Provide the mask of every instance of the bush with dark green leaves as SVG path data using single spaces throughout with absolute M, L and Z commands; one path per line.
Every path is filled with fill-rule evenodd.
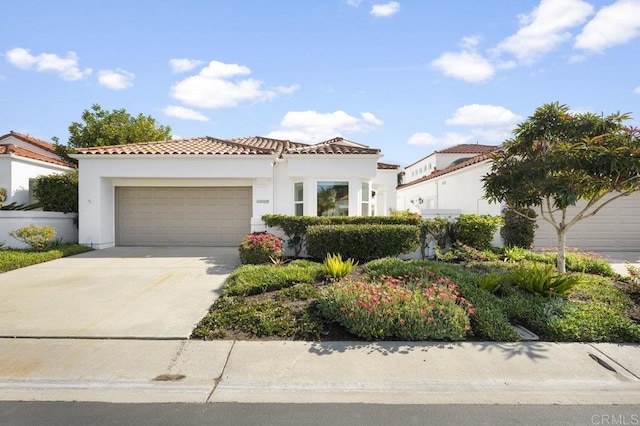
M 38 200 L 44 211 L 50 211 L 66 213 L 78 213 L 78 171 L 74 170 L 61 174 L 52 174 L 36 178 L 34 190 L 34 195 Z
M 503 219 L 498 216 L 470 214 L 462 214 L 457 218 L 454 226 L 456 242 L 482 250 L 490 248 L 495 234 L 500 226 L 503 224 Z
M 408 216 L 404 215 L 398 216 L 294 216 L 278 214 L 266 214 L 261 217 L 267 226 L 281 229 L 287 237 L 287 246 L 294 251 L 294 256 L 299 256 L 304 245 L 308 226 L 317 225 L 326 225 L 349 224 L 354 225 L 361 224 L 394 225 L 418 225 L 421 221 L 419 216 L 412 215 Z
M 419 248 L 419 230 L 417 226 L 409 225 L 315 225 L 307 228 L 307 251 L 309 255 L 318 258 L 325 258 L 329 253 L 340 254 L 346 258 L 351 258 L 359 262 L 364 262 L 374 259 L 392 256 L 396 256 L 400 254 L 413 252 Z
M 527 249 L 531 248 L 535 235 L 535 230 L 538 226 L 534 220 L 537 216 L 534 210 L 530 208 L 524 209 L 519 209 L 505 208 L 502 212 L 504 224 L 500 230 L 500 234 L 503 239 L 505 246 L 510 247 L 519 247 Z

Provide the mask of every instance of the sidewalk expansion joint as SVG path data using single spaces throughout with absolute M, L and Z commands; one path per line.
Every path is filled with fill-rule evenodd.
M 226 359 L 222 369 L 219 377 L 214 379 L 214 381 L 212 389 L 206 400 L 207 404 L 211 399 L 218 386 L 222 380 L 222 376 L 223 377 L 225 372 L 232 352 L 235 346 L 236 341 L 234 340 L 232 343 L 231 348 L 230 348 Z
M 609 356 L 593 344 L 587 343 L 588 345 L 601 354 L 613 363 L 617 365 L 627 373 L 635 379 L 640 380 L 640 377 L 623 365 L 618 362 L 614 359 Z M 597 362 L 605 368 L 609 369 L 613 368 L 599 357 L 595 355 L 590 354 L 588 355 L 597 361 Z M 618 374 L 621 374 L 614 369 L 612 370 Z M 601 363 L 609 365 L 609 368 Z

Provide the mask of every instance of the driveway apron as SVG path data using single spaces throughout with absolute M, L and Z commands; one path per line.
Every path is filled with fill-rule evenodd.
M 107 338 L 184 338 L 189 336 L 192 330 L 221 292 L 224 280 L 239 264 L 237 248 L 189 247 L 152 247 L 148 248 L 114 247 L 48 262 L 0 274 L 0 337 L 84 337 Z

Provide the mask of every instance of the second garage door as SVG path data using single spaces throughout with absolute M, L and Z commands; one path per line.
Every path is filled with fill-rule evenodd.
M 116 245 L 123 246 L 237 246 L 244 236 L 250 232 L 252 192 L 250 187 L 116 187 Z
M 640 192 L 629 196 L 620 198 L 605 207 L 597 214 L 580 222 L 570 229 L 566 238 L 566 247 L 577 248 L 588 251 L 637 251 L 640 247 L 640 197 Z M 554 228 L 539 217 L 538 221 L 539 227 L 536 231 L 534 245 L 537 248 L 557 247 L 557 237 Z M 568 218 L 573 218 L 578 210 L 584 203 L 580 202 L 577 207 L 568 209 Z

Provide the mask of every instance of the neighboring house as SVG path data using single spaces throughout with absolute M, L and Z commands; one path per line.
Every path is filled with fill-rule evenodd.
M 460 144 L 434 153 L 406 167 L 404 171 L 403 183 L 397 187 L 397 208 L 402 210 L 406 209 L 427 215 L 471 213 L 499 215 L 501 211 L 500 204 L 489 204 L 483 197 L 482 183 L 479 178 L 490 170 L 489 154 L 497 150 L 497 146 L 466 144 Z
M 23 134 L 12 131 L 0 137 L 0 187 L 6 190 L 7 198 L 3 204 L 9 204 L 14 202 L 18 204 L 27 204 L 33 201 L 33 182 L 36 177 L 56 173 L 63 173 L 73 169 L 73 165 L 66 162 L 55 153 L 55 148 L 51 143 Z
M 357 215 L 387 214 L 396 207 L 396 177 L 399 166 L 377 162 L 381 157 L 380 150 L 339 138 L 312 145 L 262 137 L 225 140 L 208 137 L 79 149 L 73 156 L 79 160 L 80 177 L 79 192 L 79 243 L 98 248 L 118 246 L 236 246 L 249 232 L 265 229 L 260 216 L 269 213 L 296 215 Z
M 500 215 L 502 206 L 498 204 L 489 204 L 485 198 L 482 179 L 491 169 L 490 153 L 500 148 L 495 146 L 471 145 L 464 144 L 452 147 L 432 154 L 407 167 L 404 174 L 405 182 L 397 187 L 397 209 L 407 209 L 420 213 L 424 216 L 455 216 L 459 214 L 483 214 Z M 637 193 L 627 197 L 620 198 L 601 210 L 598 214 L 581 222 L 571 229 L 567 235 L 566 246 L 591 251 L 607 251 L 640 250 L 640 194 Z M 554 228 L 538 216 L 534 248 L 548 248 L 557 246 L 557 237 Z M 569 209 L 569 218 L 573 216 L 578 207 Z M 424 175 L 425 169 L 429 174 Z

